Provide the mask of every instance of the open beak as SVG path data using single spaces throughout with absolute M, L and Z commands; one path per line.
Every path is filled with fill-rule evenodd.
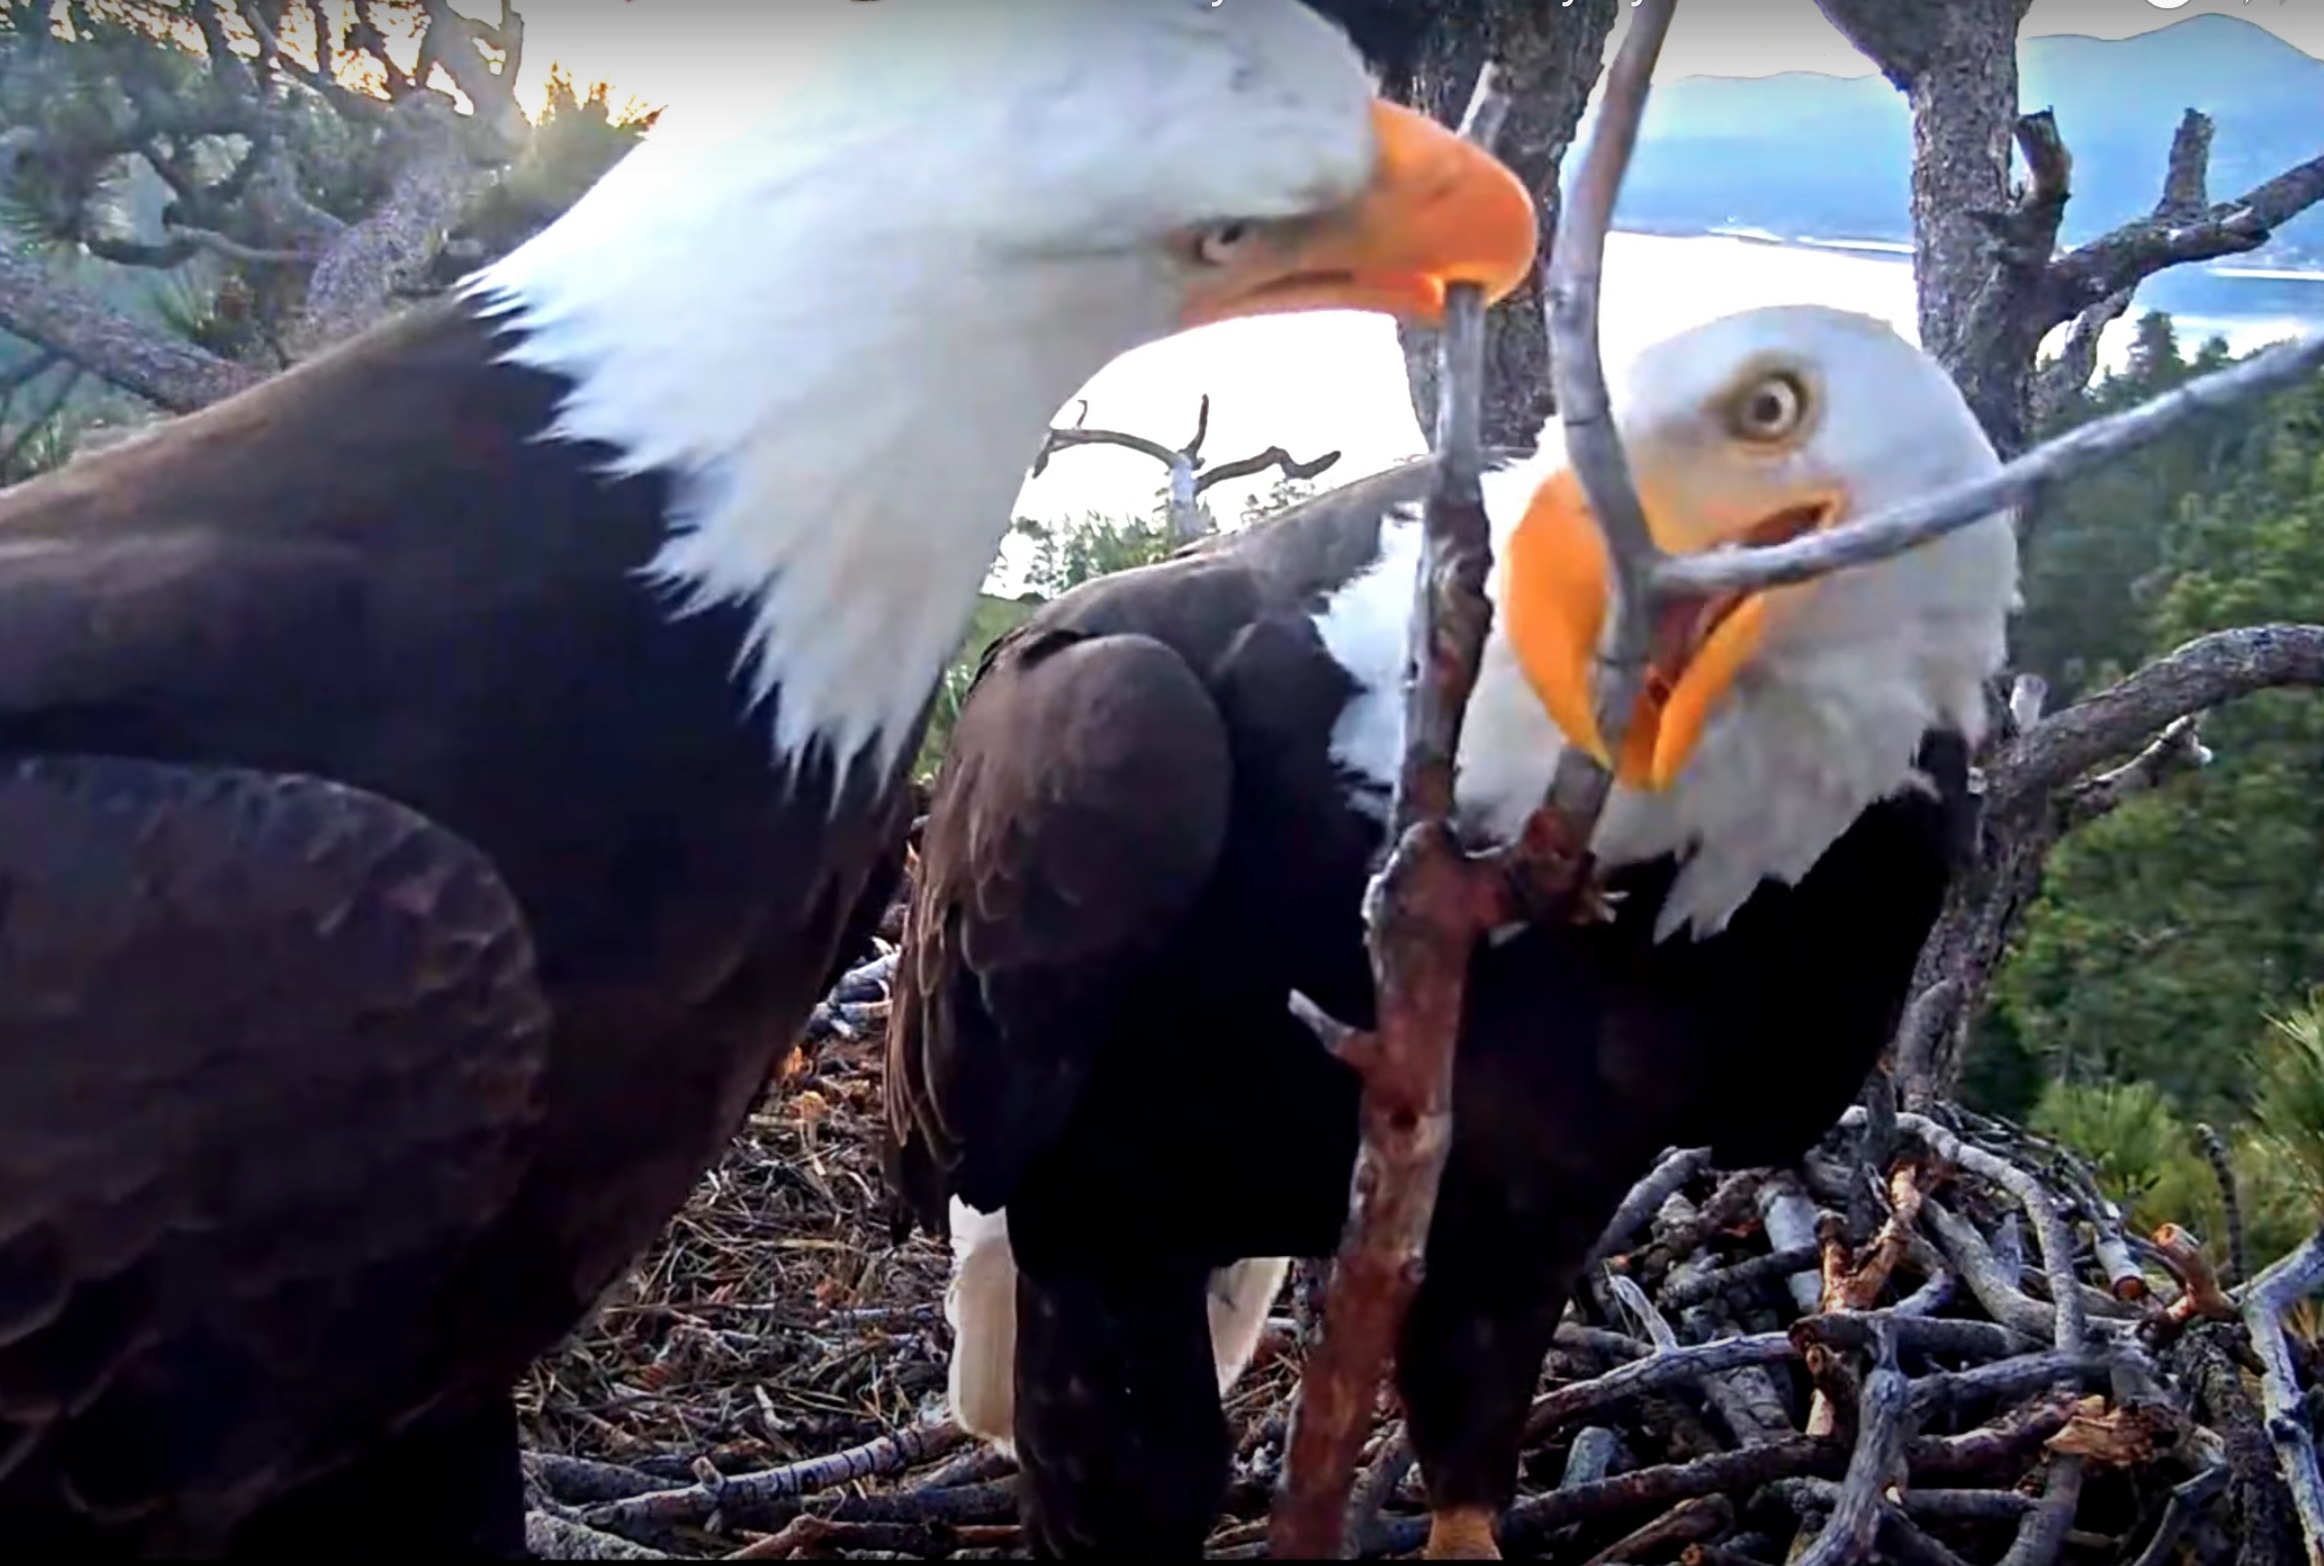
M 1568 469 L 1541 485 L 1507 544 L 1501 613 L 1518 662 L 1555 723 L 1628 787 L 1667 790 L 1689 760 L 1715 707 L 1759 649 L 1766 633 L 1771 593 L 1726 593 L 1661 605 L 1650 630 L 1647 674 L 1623 734 L 1619 758 L 1610 757 L 1594 713 L 1594 671 L 1611 589 L 1605 543 L 1578 482 Z M 1715 535 L 1656 506 L 1653 485 L 1642 477 L 1641 497 L 1652 536 L 1665 551 L 1725 544 L 1768 545 L 1828 527 L 1845 513 L 1845 496 L 1816 495 Z
M 1329 309 L 1372 310 L 1435 325 L 1441 318 L 1446 290 L 1456 281 L 1480 284 L 1490 305 L 1517 288 L 1533 268 L 1539 242 L 1537 209 L 1522 182 L 1500 161 L 1424 115 L 1377 100 L 1372 109 L 1379 156 L 1372 182 L 1354 202 L 1302 229 L 1295 243 L 1259 250 L 1206 281 L 1189 300 L 1181 325 L 1190 328 L 1238 317 Z

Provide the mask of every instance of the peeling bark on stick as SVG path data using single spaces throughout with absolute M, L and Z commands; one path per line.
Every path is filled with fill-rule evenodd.
M 1417 1285 L 1431 1213 L 1451 1135 L 1451 1063 L 1471 950 L 1494 916 L 1479 904 L 1485 886 L 1448 826 L 1460 732 L 1491 612 L 1483 591 L 1491 547 L 1478 478 L 1482 308 L 1474 289 L 1461 288 L 1448 304 L 1437 486 L 1427 505 L 1411 646 L 1416 679 L 1407 696 L 1406 752 L 1392 807 L 1395 849 L 1364 910 L 1377 995 L 1378 1031 L 1349 1037 L 1343 1052 L 1362 1076 L 1361 1147 L 1352 1185 L 1350 1221 L 1327 1289 L 1321 1338 L 1305 1364 L 1270 1543 L 1272 1554 L 1294 1558 L 1336 1558 L 1343 1553 L 1348 1494 L 1385 1362 Z
M 1352 1184 L 1351 1215 L 1327 1295 L 1321 1340 L 1305 1366 L 1270 1543 L 1274 1555 L 1335 1558 L 1345 1551 L 1349 1489 L 1380 1376 L 1417 1286 L 1438 1185 L 1449 1146 L 1452 1063 L 1470 956 L 1484 932 L 1517 916 L 1570 917 L 1587 882 L 1585 850 L 1598 810 L 1538 809 L 1507 854 L 1469 859 L 1452 830 L 1455 760 L 1492 610 L 1484 591 L 1492 551 L 1480 484 L 1484 315 L 1475 289 L 1453 289 L 1443 324 L 1435 486 L 1425 510 L 1422 553 L 1408 653 L 1403 762 L 1391 807 L 1389 863 L 1368 896 L 1365 917 L 1376 995 L 1377 1031 L 1349 1036 L 1341 1048 L 1362 1077 L 1360 1151 Z M 1596 279 L 1614 199 L 1629 158 L 1674 0 L 1644 0 L 1614 70 L 1581 182 L 1585 195 L 1560 242 L 1582 261 L 1557 273 L 1584 286 L 1562 292 L 1595 315 Z M 1586 490 L 1601 517 L 1638 515 L 1625 468 L 1590 467 L 1596 448 L 1577 452 Z M 1481 70 L 1463 133 L 1489 146 L 1502 107 L 1494 69 Z M 1575 363 L 1559 367 L 1561 385 L 1603 386 L 1593 318 L 1578 338 Z M 1624 584 L 1643 579 L 1643 567 L 1622 557 L 1629 537 L 1608 523 Z

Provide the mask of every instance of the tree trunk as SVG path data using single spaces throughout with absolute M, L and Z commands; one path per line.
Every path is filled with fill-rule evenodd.
M 1998 282 L 1993 221 L 2011 209 L 2011 149 L 2018 116 L 2017 34 L 2030 0 L 1817 0 L 1826 17 L 1907 96 L 1913 127 L 1912 209 L 1919 334 L 1923 346 L 1950 372 L 2005 458 L 2026 446 L 2032 352 L 1976 339 L 1970 328 L 1982 296 Z
M 1531 279 L 1488 315 L 1486 331 L 1486 392 L 1482 430 L 1485 446 L 1530 450 L 1553 409 L 1543 279 L 1560 209 L 1559 169 L 1599 73 L 1617 12 L 1617 0 L 1575 0 L 1560 7 L 1533 0 L 1485 0 L 1479 16 L 1466 15 L 1431 26 L 1410 75 L 1385 83 L 1390 96 L 1456 125 L 1467 108 L 1480 68 L 1488 58 L 1499 62 L 1513 102 L 1495 151 L 1530 187 L 1539 203 L 1542 264 Z M 1437 333 L 1403 325 L 1399 330 L 1414 409 L 1424 433 L 1435 428 Z
M 430 93 L 412 95 L 393 106 L 402 160 L 385 199 L 374 210 L 339 234 L 326 249 L 311 273 L 305 304 L 285 344 L 295 361 L 310 356 L 377 323 L 390 312 L 398 285 L 418 279 L 443 245 L 450 230 L 481 185 L 484 175 L 463 143 L 448 100 Z

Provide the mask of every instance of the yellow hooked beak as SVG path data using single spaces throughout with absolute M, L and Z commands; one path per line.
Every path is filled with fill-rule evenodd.
M 1377 100 L 1372 109 L 1379 156 L 1372 182 L 1353 203 L 1296 231 L 1296 239 L 1255 247 L 1194 288 L 1180 323 L 1185 329 L 1240 317 L 1329 309 L 1369 310 L 1434 324 L 1441 319 L 1446 289 L 1456 281 L 1480 284 L 1488 306 L 1509 295 L 1532 270 L 1539 241 L 1536 207 L 1522 182 L 1496 158 L 1421 114 Z
M 1611 592 L 1606 546 L 1578 482 L 1568 469 L 1542 484 L 1506 545 L 1502 614 L 1511 646 L 1537 697 L 1567 737 L 1608 767 L 1623 786 L 1666 790 L 1686 766 L 1716 705 L 1757 652 L 1766 633 L 1771 599 L 1793 587 L 1758 593 L 1728 593 L 1662 605 L 1650 633 L 1647 675 L 1624 731 L 1620 758 L 1610 758 L 1594 714 L 1593 673 Z M 1641 473 L 1641 500 L 1656 546 L 1671 554 L 1726 544 L 1770 545 L 1828 526 L 1844 514 L 1846 497 L 1835 492 L 1812 495 L 1736 527 L 1712 529 L 1656 503 L 1654 483 Z

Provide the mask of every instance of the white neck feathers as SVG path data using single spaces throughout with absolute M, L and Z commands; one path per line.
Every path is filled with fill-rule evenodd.
M 1953 729 L 1975 740 L 1985 725 L 1984 679 L 2002 658 L 2004 623 L 1988 561 L 1994 541 L 1983 524 L 1930 547 L 1966 556 L 1957 593 L 1931 589 L 1954 573 L 1923 568 L 1910 576 L 1873 566 L 1837 580 L 1747 668 L 1707 725 L 1695 755 L 1673 788 L 1659 794 L 1618 787 L 1608 801 L 1592 846 L 1609 867 L 1675 854 L 1684 862 L 1656 924 L 1658 940 L 1690 927 L 1699 938 L 1719 931 L 1765 879 L 1796 883 L 1867 807 L 1904 789 L 1928 786 L 1913 766 L 1920 740 L 1931 729 Z M 1401 752 L 1403 645 L 1422 533 L 1414 510 L 1383 522 L 1380 559 L 1330 600 L 1315 620 L 1326 647 L 1360 686 L 1335 727 L 1332 753 L 1357 781 L 1375 789 L 1393 779 Z M 1496 841 L 1511 838 L 1542 798 L 1564 743 L 1523 674 L 1496 618 L 1464 725 L 1456 801 L 1464 828 Z M 1503 543 L 1544 475 L 1559 458 L 1553 431 L 1542 455 L 1484 478 L 1497 551 L 1488 588 L 1499 602 Z
M 861 147 L 821 145 L 794 125 L 795 142 L 778 155 L 760 132 L 646 141 L 553 227 L 464 285 L 476 308 L 502 324 L 508 362 L 557 373 L 573 384 L 545 438 L 608 445 L 616 475 L 660 471 L 673 481 L 668 539 L 639 572 L 671 595 L 678 613 L 739 604 L 753 616 L 736 661 L 752 705 L 772 701 L 775 750 L 794 766 L 820 743 L 840 769 L 867 755 L 884 775 L 918 733 L 921 712 L 966 630 L 1031 459 L 1054 413 L 1106 359 L 1160 332 L 1165 304 L 1084 258 L 994 260 L 965 243 L 935 255 L 926 234 L 906 231 L 913 196 L 866 202 L 862 182 L 886 166 L 835 168 Z

